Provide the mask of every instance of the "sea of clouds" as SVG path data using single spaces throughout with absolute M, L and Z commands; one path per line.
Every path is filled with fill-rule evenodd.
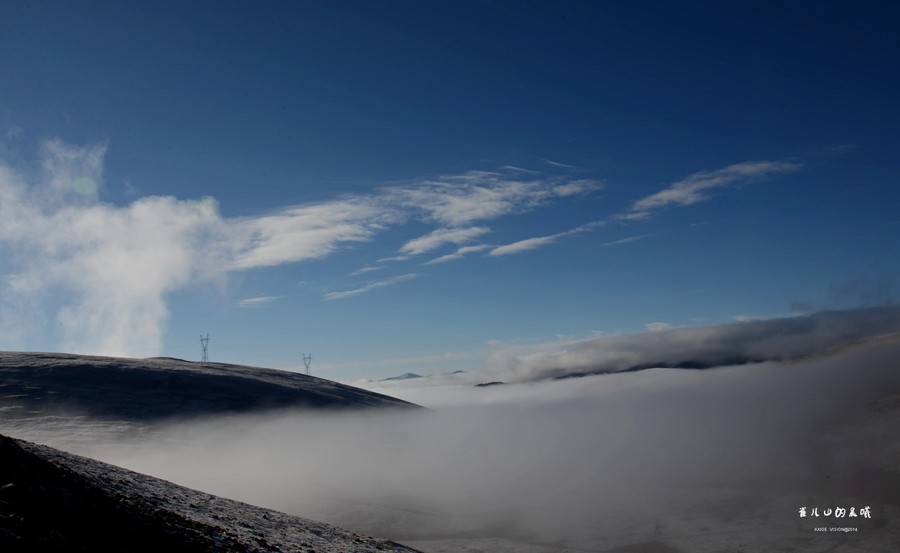
M 479 388 L 467 385 L 393 387 L 394 394 L 430 407 L 427 412 L 330 414 L 295 411 L 183 421 L 160 427 L 139 439 L 79 446 L 81 453 L 205 491 L 398 539 L 424 539 L 485 532 L 548 543 L 583 533 L 623 514 L 648 522 L 669 512 L 689 495 L 695 501 L 722 486 L 745 486 L 750 494 L 759 482 L 799 482 L 824 477 L 829 468 L 817 438 L 866 403 L 900 391 L 900 372 L 897 368 L 900 340 L 889 335 L 831 353 L 789 361 L 771 361 L 705 370 L 656 369 Z

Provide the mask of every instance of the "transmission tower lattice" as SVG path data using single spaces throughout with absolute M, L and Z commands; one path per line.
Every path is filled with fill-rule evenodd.
M 312 356 L 311 353 L 309 354 L 304 354 L 302 358 L 306 369 L 306 374 L 309 375 L 310 373 L 310 365 L 312 360 Z
M 208 350 L 209 336 L 208 333 L 205 337 L 201 334 L 200 341 L 202 349 L 202 362 L 208 362 Z

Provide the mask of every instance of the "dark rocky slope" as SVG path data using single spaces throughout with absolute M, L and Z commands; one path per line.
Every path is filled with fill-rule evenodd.
M 52 551 L 57 552 L 82 551 L 152 552 L 164 551 L 192 552 L 283 552 L 364 553 L 385 552 L 416 553 L 413 549 L 385 540 L 367 537 L 332 526 L 187 489 L 164 481 L 47 447 L 0 436 L 0 552 Z

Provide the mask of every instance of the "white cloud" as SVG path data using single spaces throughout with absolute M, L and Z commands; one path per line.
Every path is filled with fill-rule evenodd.
M 541 172 L 510 165 L 504 165 L 502 169 L 519 172 L 538 175 Z
M 636 235 L 638 236 L 633 236 L 618 240 L 607 242 L 602 244 L 602 246 L 607 246 L 620 245 L 630 243 L 641 240 L 651 235 Z
M 468 242 L 490 231 L 488 227 L 472 227 L 470 228 L 439 228 L 428 234 L 409 241 L 400 248 L 400 252 L 405 255 L 419 255 L 439 248 L 445 244 L 460 244 Z
M 757 320 L 761 318 L 756 316 L 750 315 L 735 315 L 731 318 L 736 322 L 745 322 Z
M 651 332 L 657 332 L 669 330 L 673 327 L 671 324 L 663 322 L 655 322 L 649 323 L 644 325 L 647 330 Z
M 503 173 L 472 171 L 461 175 L 447 176 L 410 186 L 387 187 L 370 196 L 358 196 L 335 201 L 287 208 L 270 215 L 229 221 L 229 235 L 225 243 L 231 250 L 228 254 L 235 269 L 269 266 L 323 257 L 331 253 L 342 244 L 369 241 L 380 231 L 416 216 L 445 225 L 423 236 L 409 241 L 400 248 L 400 255 L 384 258 L 378 261 L 396 261 L 431 251 L 449 243 L 464 244 L 490 231 L 484 226 L 464 226 L 475 221 L 491 219 L 532 209 L 554 198 L 586 194 L 600 188 L 600 184 L 590 180 L 563 181 L 536 177 L 523 180 Z
M 476 221 L 492 219 L 516 211 L 523 211 L 534 207 L 547 195 L 536 183 L 520 182 L 501 182 L 495 180 L 489 186 L 477 185 L 465 182 L 459 184 L 441 183 L 427 183 L 427 185 L 403 190 L 402 202 L 409 207 L 420 209 L 428 213 L 430 218 L 440 223 L 453 226 L 469 224 Z
M 615 220 L 636 221 L 643 221 L 649 219 L 651 215 L 649 211 L 640 211 L 642 212 L 623 213 L 617 214 L 611 218 Z
M 23 269 L 22 280 L 27 280 L 33 294 L 49 288 L 59 288 L 72 300 L 57 312 L 57 320 L 64 334 L 64 346 L 68 351 L 100 352 L 113 355 L 124 355 L 137 351 L 158 350 L 162 337 L 162 330 L 169 314 L 164 298 L 166 294 L 208 274 L 214 265 L 202 253 L 202 245 L 218 222 L 215 203 L 210 200 L 179 202 L 171 198 L 150 197 L 141 200 L 124 209 L 101 205 L 81 209 L 65 208 L 49 213 L 27 207 L 35 216 L 17 225 L 28 227 L 29 234 L 16 236 Z M 3 239 L 11 238 L 10 233 L 4 232 Z
M 414 274 L 406 274 L 397 276 L 379 281 L 373 282 L 362 287 L 350 290 L 337 292 L 333 292 L 325 294 L 324 299 L 329 300 L 333 300 L 344 299 L 359 295 L 374 289 L 385 287 L 389 286 L 418 277 L 420 275 Z
M 558 185 L 553 187 L 553 193 L 558 196 L 563 197 L 586 194 L 600 189 L 604 186 L 600 183 L 593 180 L 577 180 Z
M 629 213 L 622 214 L 617 218 L 626 219 L 645 219 L 651 211 L 672 205 L 683 206 L 695 204 L 709 199 L 709 192 L 716 188 L 742 184 L 798 170 L 804 165 L 798 163 L 775 161 L 754 161 L 735 164 L 717 170 L 696 172 L 674 183 L 665 189 L 639 200 L 632 205 Z
M 395 256 L 390 256 L 376 259 L 376 263 L 386 263 L 396 261 L 402 261 L 408 259 L 408 256 L 400 255 Z
M 380 270 L 384 269 L 384 266 L 373 266 L 367 265 L 350 273 L 353 275 L 359 275 Z
M 554 161 L 547 159 L 542 159 L 543 162 L 552 166 L 571 169 L 578 169 L 578 167 L 571 165 L 559 162 Z
M 353 199 L 289 208 L 265 216 L 234 219 L 222 219 L 214 199 L 184 201 L 171 197 L 145 197 L 123 207 L 97 202 L 97 193 L 101 184 L 105 143 L 80 148 L 49 140 L 41 147 L 41 180 L 32 183 L 6 166 L 0 166 L 0 240 L 6 262 L 16 269 L 16 277 L 3 284 L 4 327 L 10 327 L 31 317 L 26 310 L 48 297 L 63 298 L 54 313 L 62 336 L 61 347 L 68 351 L 114 355 L 146 355 L 159 353 L 168 316 L 167 295 L 193 282 L 220 278 L 231 271 L 323 257 L 344 243 L 365 241 L 397 215 L 376 203 Z
M 564 233 L 551 235 L 520 240 L 516 242 L 494 248 L 489 253 L 490 256 L 497 256 L 508 255 L 530 250 L 537 249 L 556 242 Z
M 90 200 L 96 199 L 98 190 L 102 183 L 103 161 L 107 148 L 106 142 L 79 148 L 66 144 L 59 140 L 49 140 L 41 144 L 42 168 L 44 172 L 44 181 L 50 189 L 46 191 L 53 200 L 70 201 L 80 196 Z
M 341 243 L 370 241 L 377 232 L 396 219 L 397 215 L 363 199 L 350 199 L 288 208 L 271 215 L 229 221 L 228 232 L 222 244 L 234 270 L 271 266 L 324 257 L 333 252 Z
M 603 225 L 603 222 L 592 222 L 567 231 L 550 235 L 525 239 L 509 244 L 496 247 L 489 252 L 488 256 L 496 256 L 509 255 L 526 251 L 540 248 L 554 243 L 561 238 L 590 231 Z
M 480 245 L 459 247 L 456 252 L 433 259 L 425 263 L 427 265 L 439 264 L 455 260 L 460 259 L 469 254 L 479 252 L 492 247 L 486 244 L 482 244 Z
M 531 210 L 552 198 L 587 192 L 597 189 L 600 185 L 594 181 L 559 182 L 558 179 L 536 178 L 525 180 L 494 172 L 471 171 L 464 174 L 427 181 L 415 186 L 395 187 L 383 190 L 389 201 L 413 210 L 423 212 L 427 218 L 447 226 L 455 227 L 495 218 L 503 215 Z
M 437 229 L 403 245 L 401 257 L 429 252 L 445 244 L 462 245 L 489 231 L 469 223 L 527 211 L 560 197 L 590 192 L 600 186 L 592 181 L 576 181 L 518 172 L 469 172 L 322 202 L 290 206 L 263 215 L 234 218 L 222 218 L 215 199 L 182 200 L 172 197 L 144 197 L 124 206 L 101 202 L 106 142 L 79 147 L 51 139 L 40 146 L 40 171 L 18 171 L 0 163 L 0 236 L 5 271 L 15 276 L 0 283 L 2 336 L 11 336 L 38 323 L 36 310 L 51 309 L 63 337 L 61 347 L 74 352 L 119 355 L 151 355 L 160 351 L 168 316 L 167 295 L 192 283 L 222 279 L 232 272 L 318 259 L 346 247 L 371 241 L 378 233 L 411 220 L 436 223 Z M 416 275 L 402 275 L 353 290 L 328 294 L 327 299 L 341 299 L 407 280 Z M 465 255 L 488 246 L 467 246 L 450 255 Z M 262 301 L 248 298 L 238 305 L 249 306 Z M 379 269 L 375 266 L 360 269 L 357 274 Z
M 248 308 L 261 306 L 281 298 L 283 296 L 260 296 L 254 297 L 241 299 L 236 302 L 239 307 Z

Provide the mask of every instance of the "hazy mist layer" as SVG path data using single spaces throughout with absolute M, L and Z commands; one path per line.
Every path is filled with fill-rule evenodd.
M 736 486 L 752 496 L 762 482 L 793 482 L 776 493 L 801 492 L 828 475 L 828 460 L 817 453 L 817 432 L 839 422 L 851 409 L 900 390 L 900 339 L 890 336 L 825 356 L 784 363 L 764 363 L 702 371 L 662 369 L 491 388 L 453 387 L 412 389 L 404 398 L 440 408 L 429 413 L 325 415 L 295 412 L 189 421 L 161 428 L 140 441 L 80 447 L 81 453 L 205 491 L 402 540 L 496 534 L 545 543 L 595 539 L 609 521 L 629 516 L 648 524 L 685 505 L 702 504 L 721 486 Z M 796 507 L 789 500 L 783 518 L 796 520 Z M 65 435 L 55 445 L 65 446 Z

